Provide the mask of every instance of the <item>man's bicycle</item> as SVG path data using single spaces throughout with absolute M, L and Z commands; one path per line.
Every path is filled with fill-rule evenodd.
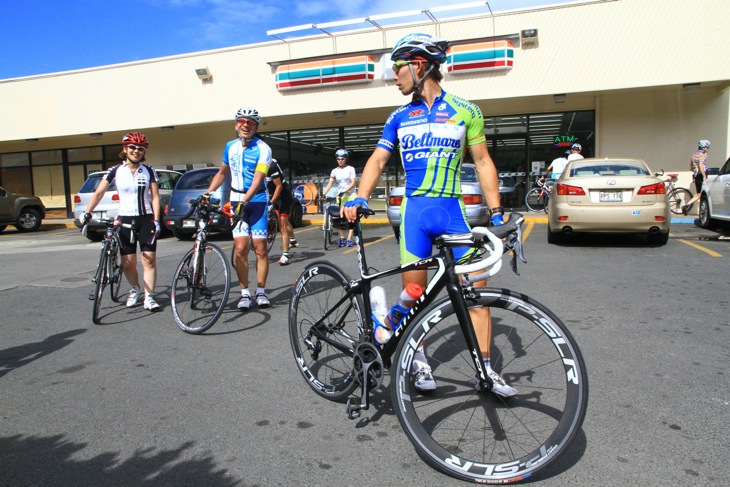
M 98 265 L 93 277 L 94 289 L 88 298 L 94 301 L 92 311 L 92 322 L 98 325 L 102 299 L 105 288 L 109 285 L 111 301 L 116 302 L 120 301 L 120 289 L 123 276 L 123 270 L 121 265 L 120 244 L 117 227 L 129 228 L 131 232 L 130 242 L 135 243 L 134 224 L 119 224 L 116 219 L 98 219 L 97 221 L 105 225 L 106 229 L 102 242 Z M 83 225 L 81 232 L 86 237 L 87 225 Z
M 536 187 L 532 188 L 525 196 L 525 204 L 528 210 L 534 212 L 548 212 L 548 204 L 552 189 L 552 184 L 554 184 L 554 180 L 548 180 L 538 176 L 535 181 Z
M 667 199 L 671 212 L 678 215 L 683 215 L 682 208 L 688 204 L 692 197 L 690 190 L 685 188 L 674 185 L 674 180 L 677 178 L 678 174 L 667 174 L 668 178 L 662 179 L 665 174 L 663 168 L 660 172 L 654 172 L 655 176 L 661 179 L 664 184 L 666 189 Z M 687 211 L 689 212 L 694 203 L 692 203 L 687 207 Z
M 562 455 L 580 428 L 587 408 L 588 384 L 585 364 L 577 344 L 562 321 L 547 308 L 521 293 L 499 288 L 476 288 L 473 283 L 498 273 L 504 248 L 512 250 L 512 269 L 517 273 L 516 258 L 522 258 L 521 229 L 523 215 L 513 214 L 507 224 L 489 229 L 477 226 L 469 233 L 436 238 L 437 255 L 380 272 L 367 267 L 360 216 L 373 214 L 372 210 L 358 210 L 358 219 L 354 226 L 360 278 L 352 279 L 331 262 L 319 261 L 307 266 L 294 283 L 289 311 L 290 341 L 299 370 L 311 388 L 324 399 L 343 400 L 359 388 L 359 396 L 348 398 L 346 412 L 352 420 L 369 407 L 369 393 L 382 384 L 386 368 L 390 369 L 391 398 L 398 420 L 420 456 L 431 466 L 452 477 L 474 482 L 497 483 L 526 479 Z M 389 341 L 380 347 L 374 340 L 369 293 L 374 280 L 425 267 L 433 270 L 426 289 Z M 468 310 L 474 307 L 489 307 L 492 321 L 492 365 L 519 393 L 508 400 L 490 392 L 493 384 L 485 372 L 482 356 Z M 423 395 L 415 389 L 412 373 L 414 355 L 420 346 L 425 346 L 438 388 Z M 480 260 L 455 262 L 452 249 L 457 246 L 477 247 Z M 350 225 L 339 217 L 339 208 L 328 209 L 336 227 Z M 445 287 L 448 296 L 436 298 Z M 479 271 L 478 277 L 461 277 Z
M 222 250 L 215 244 L 208 242 L 208 227 L 216 214 L 236 219 L 233 214 L 221 208 L 218 201 L 208 201 L 199 196 L 197 200 L 191 201 L 191 209 L 184 218 L 188 218 L 195 213 L 195 224 L 197 231 L 193 248 L 185 254 L 175 270 L 171 286 L 171 306 L 175 322 L 185 333 L 200 334 L 212 327 L 220 316 L 227 302 L 230 290 L 230 267 Z
M 327 250 L 329 246 L 333 245 L 338 241 L 332 224 L 332 217 L 328 211 L 328 208 L 338 202 L 338 198 L 334 197 L 323 197 L 323 223 L 322 227 L 324 244 L 324 249 Z

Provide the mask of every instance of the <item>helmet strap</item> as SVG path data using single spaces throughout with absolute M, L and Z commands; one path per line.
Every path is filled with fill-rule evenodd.
M 425 72 L 423 76 L 420 80 L 417 78 L 416 71 L 413 66 L 413 64 L 409 64 L 408 66 L 412 76 L 413 82 L 413 94 L 414 98 L 421 96 L 417 93 L 421 87 L 421 83 L 426 79 L 434 67 L 434 63 L 428 63 L 429 65 L 428 69 Z

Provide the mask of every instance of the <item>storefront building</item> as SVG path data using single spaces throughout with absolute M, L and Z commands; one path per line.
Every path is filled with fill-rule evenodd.
M 727 157 L 730 128 L 730 65 L 724 36 L 730 21 L 730 6 L 722 0 L 599 0 L 562 3 L 533 9 L 491 12 L 488 4 L 423 12 L 422 16 L 374 16 L 357 23 L 328 23 L 304 29 L 271 30 L 272 42 L 61 73 L 0 80 L 0 185 L 12 191 L 39 195 L 47 207 L 66 217 L 73 211 L 73 196 L 90 172 L 117 164 L 122 134 L 132 130 L 143 131 L 150 140 L 149 161 L 153 166 L 188 169 L 202 165 L 219 165 L 224 144 L 235 136 L 233 117 L 238 106 L 255 106 L 263 116 L 260 132 L 294 180 L 321 182 L 335 165 L 334 151 L 342 146 L 352 152 L 351 163 L 360 172 L 380 136 L 382 124 L 393 109 L 407 102 L 393 83 L 389 50 L 400 37 L 411 32 L 426 32 L 452 41 L 448 64 L 442 67 L 444 89 L 477 103 L 485 115 L 489 150 L 501 174 L 519 174 L 522 181 L 545 168 L 573 142 L 581 143 L 584 156 L 639 157 L 655 169 L 681 173 L 680 185 L 689 186 L 689 158 L 699 139 L 711 139 L 710 166 L 721 166 Z M 402 177 L 399 158 L 394 153 L 379 191 L 381 196 Z

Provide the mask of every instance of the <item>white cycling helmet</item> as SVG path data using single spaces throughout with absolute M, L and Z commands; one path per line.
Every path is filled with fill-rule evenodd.
M 576 143 L 575 143 L 571 146 L 571 150 L 575 150 L 582 151 L 582 146 L 580 144 Z
M 410 59 L 420 57 L 440 64 L 445 62 L 446 58 L 446 52 L 448 48 L 448 41 L 434 37 L 428 34 L 418 33 L 413 33 L 405 36 L 396 43 L 391 52 L 391 60 L 394 61 L 401 59 Z
M 343 157 L 348 158 L 349 156 L 349 152 L 345 149 L 339 149 L 335 152 L 335 156 L 338 157 Z
M 701 149 L 709 148 L 711 144 L 709 140 L 707 140 L 703 139 L 698 142 L 698 147 Z
M 260 123 L 260 117 L 259 112 L 254 108 L 248 107 L 244 107 L 237 110 L 235 117 L 235 121 L 244 118 L 248 118 L 253 120 L 258 126 Z

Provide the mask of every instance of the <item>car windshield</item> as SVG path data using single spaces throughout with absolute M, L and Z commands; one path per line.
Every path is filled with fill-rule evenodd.
M 79 193 L 91 193 L 95 192 L 101 181 L 106 174 L 94 174 L 90 175 L 83 185 L 79 191 Z M 114 180 L 110 185 L 107 191 L 117 191 Z
M 206 190 L 209 186 L 211 181 L 217 172 L 217 170 L 210 171 L 193 172 L 188 172 L 182 176 L 175 187 L 177 189 L 183 190 L 198 189 Z
M 499 178 L 499 186 L 504 187 L 514 187 L 515 185 L 514 178 L 513 178 L 509 176 L 504 176 Z
M 639 164 L 627 162 L 611 162 L 607 161 L 599 164 L 593 163 L 576 163 L 571 167 L 570 176 L 573 177 L 613 176 L 648 176 L 649 172 L 645 166 Z

